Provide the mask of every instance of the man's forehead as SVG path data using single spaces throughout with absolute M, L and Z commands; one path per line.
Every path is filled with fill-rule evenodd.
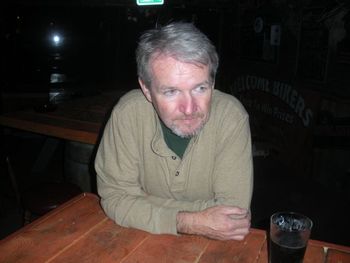
M 172 63 L 172 64 L 176 64 L 181 65 L 186 64 L 191 65 L 197 67 L 201 69 L 205 69 L 209 66 L 198 62 L 192 61 L 186 61 L 185 59 L 181 59 L 177 57 L 174 55 L 166 53 L 155 53 L 152 57 L 150 61 L 150 66 L 153 68 L 155 65 L 160 64 L 164 64 L 161 66 Z

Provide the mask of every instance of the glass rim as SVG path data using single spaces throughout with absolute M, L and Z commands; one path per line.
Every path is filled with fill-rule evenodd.
M 301 231 L 311 230 L 313 226 L 313 221 L 307 216 L 301 213 L 292 211 L 279 211 L 274 213 L 273 213 L 270 218 L 270 224 L 272 224 L 272 219 L 275 217 L 279 214 L 295 215 L 299 217 L 303 218 L 309 222 L 309 224 L 307 228 Z

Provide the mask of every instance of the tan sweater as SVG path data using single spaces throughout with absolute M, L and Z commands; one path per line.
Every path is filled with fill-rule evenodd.
M 253 182 L 253 175 L 251 141 L 248 115 L 240 103 L 233 96 L 214 90 L 211 107 L 210 118 L 198 136 L 192 138 L 184 154 L 183 159 L 178 158 L 167 146 L 164 140 L 158 117 L 151 103 L 147 101 L 140 90 L 134 90 L 123 96 L 115 107 L 105 128 L 95 161 L 97 176 L 98 193 L 101 197 L 101 203 L 107 215 L 122 226 L 138 228 L 153 233 L 164 233 L 177 234 L 176 225 L 176 214 L 180 211 L 197 211 L 220 204 L 233 205 L 249 209 L 252 194 Z

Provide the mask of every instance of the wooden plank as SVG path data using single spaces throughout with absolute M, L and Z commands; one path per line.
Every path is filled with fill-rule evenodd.
M 244 248 L 244 244 L 243 242 L 233 241 L 226 242 L 222 241 L 212 241 L 208 247 L 205 252 L 201 257 L 199 262 L 203 263 L 210 262 L 238 262 L 240 261 L 236 261 L 240 258 L 240 253 Z
M 63 105 L 65 109 L 77 110 L 81 110 L 104 113 L 109 111 L 116 104 L 119 99 L 125 92 L 119 93 L 121 92 L 110 92 L 112 93 L 108 93 L 96 96 L 81 98 L 65 102 L 59 105 Z
M 339 250 L 343 251 L 350 252 L 350 248 L 349 246 L 337 245 L 339 244 L 332 243 L 316 240 L 309 240 L 309 246 L 311 243 L 311 245 L 323 247 L 328 248 Z
M 10 118 L 2 116 L 0 116 L 0 124 L 12 128 L 14 128 L 54 137 L 81 142 L 83 143 L 94 144 L 97 142 L 98 135 L 100 127 L 94 126 L 79 125 L 74 127 L 62 127 L 49 124 L 42 123 L 30 121 L 19 119 Z M 78 129 L 75 127 L 81 127 Z
M 56 263 L 60 262 L 65 263 L 88 262 L 95 263 L 103 262 L 105 263 L 114 262 L 120 262 L 127 257 L 151 234 L 146 232 L 134 229 L 120 227 L 111 220 L 107 220 L 100 224 L 85 236 L 73 245 L 50 261 Z
M 60 121 L 68 120 L 72 122 L 72 123 L 75 122 L 91 124 L 99 125 L 102 124 L 106 116 L 106 113 L 96 112 L 85 109 L 69 109 L 63 108 L 65 109 L 60 109 L 50 113 L 42 114 L 41 117 L 48 119 L 54 119 Z M 40 114 L 36 113 L 35 115 L 37 116 Z
M 349 263 L 350 261 L 350 252 L 341 251 L 336 249 L 328 249 L 327 252 L 327 256 L 326 263 Z
M 304 259 L 304 263 L 310 263 L 321 262 L 325 262 L 325 253 L 323 247 L 318 245 L 315 245 L 311 243 L 312 244 L 308 244 L 305 254 Z
M 92 144 L 96 144 L 98 136 L 104 125 L 112 108 L 124 92 L 112 92 L 105 94 L 72 100 L 58 105 L 56 110 L 52 112 L 42 113 L 35 112 L 34 110 L 27 110 L 15 112 L 11 112 L 0 115 L 0 125 L 50 136 Z
M 53 256 L 72 244 L 78 240 L 103 220 L 108 220 L 99 206 L 98 198 L 85 195 L 80 197 L 67 204 L 54 210 L 46 216 L 36 221 L 10 236 L 0 243 L 0 262 L 45 262 Z
M 268 263 L 268 240 L 266 239 L 260 253 L 259 257 L 256 262 L 257 263 Z
M 266 238 L 263 234 L 256 232 L 252 232 L 242 241 L 212 241 L 209 245 L 205 252 L 200 259 L 199 262 L 203 263 L 216 262 L 223 262 L 221 263 L 230 262 L 240 262 L 244 263 L 249 262 L 256 262 L 259 258 L 262 250 L 265 243 Z
M 122 262 L 125 263 L 134 263 L 138 262 L 147 263 L 163 262 L 172 263 L 190 263 L 197 262 L 203 252 L 209 243 L 209 239 L 198 236 L 185 235 L 181 236 L 167 235 L 150 235 L 141 245 Z
M 80 120 L 76 117 L 78 119 L 68 118 L 65 116 L 42 114 L 28 112 L 22 111 L 24 112 L 16 112 L 0 116 L 1 122 L 4 126 L 5 125 L 17 122 L 17 125 L 21 125 L 21 122 L 29 122 L 33 124 L 39 124 L 65 128 L 69 129 L 74 129 L 83 131 L 85 130 L 94 132 L 98 131 L 103 120 L 103 116 L 100 121 L 88 121 Z M 75 114 L 74 112 L 70 115 Z

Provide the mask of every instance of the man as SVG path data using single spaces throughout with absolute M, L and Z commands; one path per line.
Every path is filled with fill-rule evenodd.
M 190 23 L 174 22 L 164 27 L 147 31 L 142 35 L 136 52 L 139 82 L 141 90 L 134 90 L 123 96 L 115 107 L 107 124 L 99 147 L 95 162 L 98 190 L 101 197 L 101 203 L 107 215 L 121 225 L 145 230 L 153 233 L 188 234 L 196 234 L 219 240 L 242 240 L 249 231 L 250 223 L 249 209 L 252 192 L 252 166 L 251 143 L 248 115 L 240 103 L 232 96 L 214 89 L 215 77 L 218 66 L 218 58 L 215 48 L 206 36 Z

